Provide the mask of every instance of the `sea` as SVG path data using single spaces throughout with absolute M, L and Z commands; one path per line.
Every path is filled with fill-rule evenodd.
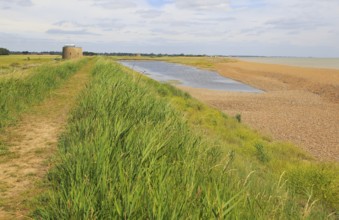
M 233 57 L 240 60 L 241 60 L 253 62 L 264 63 L 273 64 L 277 64 L 302 67 L 320 68 L 335 69 L 339 69 L 339 58 L 309 58 L 289 57 Z

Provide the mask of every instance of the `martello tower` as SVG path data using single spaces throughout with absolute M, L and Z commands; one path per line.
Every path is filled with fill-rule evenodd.
M 68 44 L 63 47 L 62 58 L 65 59 L 72 59 L 81 58 L 83 55 L 82 49 L 81 47 L 77 47 L 73 44 Z

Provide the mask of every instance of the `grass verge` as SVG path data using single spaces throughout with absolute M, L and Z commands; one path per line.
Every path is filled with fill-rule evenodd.
M 41 101 L 48 95 L 51 90 L 57 87 L 66 80 L 82 66 L 87 61 L 85 59 L 75 62 L 66 62 L 62 64 L 53 66 L 47 65 L 42 66 L 34 70 L 35 72 L 24 78 L 8 78 L 0 80 L 0 129 L 8 125 L 16 119 L 19 113 L 28 107 Z
M 312 219 L 335 218 L 336 198 L 338 179 L 332 172 L 338 169 L 333 165 L 317 164 L 301 152 L 289 145 L 273 142 L 248 129 L 236 120 L 204 105 L 193 99 L 187 94 L 165 84 L 160 84 L 144 77 L 114 63 L 98 60 L 93 72 L 94 79 L 82 95 L 77 108 L 72 114 L 67 130 L 59 141 L 60 153 L 57 164 L 48 176 L 51 191 L 40 198 L 40 206 L 34 213 L 35 217 L 45 219 L 110 219 L 114 218 L 133 219 L 271 219 Z M 321 193 L 312 193 L 312 189 L 321 185 L 325 186 L 332 191 L 325 196 Z M 325 185 L 318 177 L 319 182 L 312 180 L 314 171 L 328 178 Z M 309 164 L 313 166 L 298 179 L 300 171 Z M 309 188 L 311 193 L 306 193 Z

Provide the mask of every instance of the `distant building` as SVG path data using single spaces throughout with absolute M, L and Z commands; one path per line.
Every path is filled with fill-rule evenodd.
M 81 47 L 77 47 L 73 44 L 68 44 L 63 47 L 62 58 L 65 59 L 72 59 L 81 58 L 83 56 L 83 52 Z

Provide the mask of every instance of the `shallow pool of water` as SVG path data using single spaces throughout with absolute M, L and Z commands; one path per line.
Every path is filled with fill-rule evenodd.
M 202 88 L 214 90 L 232 91 L 241 92 L 260 93 L 264 91 L 262 91 L 237 81 L 221 76 L 216 72 L 205 70 L 200 69 L 188 66 L 160 61 L 131 61 L 123 60 L 125 61 L 120 61 L 120 63 L 130 68 L 143 74 L 147 75 L 151 78 L 161 82 L 174 82 L 179 83 L 184 86 L 187 86 L 197 88 Z

